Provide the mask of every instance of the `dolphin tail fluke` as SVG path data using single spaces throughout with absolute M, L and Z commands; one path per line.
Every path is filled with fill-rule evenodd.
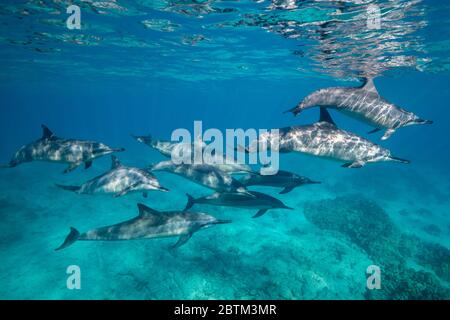
M 64 190 L 76 192 L 76 191 L 80 190 L 81 187 L 79 186 L 72 186 L 56 184 L 56 186 Z
M 186 211 L 193 207 L 195 204 L 195 200 L 191 195 L 187 194 L 185 195 L 188 197 L 188 201 L 184 209 L 184 211 Z
M 283 112 L 283 114 L 290 113 L 291 113 L 295 116 L 296 116 L 300 113 L 301 109 L 296 106 L 296 107 L 289 109 Z
M 403 163 L 406 164 L 410 164 L 411 162 L 411 161 L 404 159 L 396 157 L 391 156 L 389 159 L 392 161 L 397 162 Z
M 59 247 L 54 250 L 57 251 L 58 251 L 67 247 L 71 245 L 79 239 L 80 233 L 75 228 L 71 227 L 68 235 L 65 240 Z

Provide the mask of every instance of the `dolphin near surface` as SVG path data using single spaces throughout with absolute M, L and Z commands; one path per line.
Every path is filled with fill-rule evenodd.
M 199 212 L 173 211 L 167 211 L 163 212 L 152 209 L 142 204 L 138 204 L 139 215 L 132 219 L 116 224 L 95 229 L 82 233 L 72 227 L 69 234 L 64 241 L 56 250 L 61 250 L 71 245 L 77 241 L 111 241 L 126 240 L 151 239 L 180 236 L 178 241 L 169 248 L 173 249 L 178 248 L 187 242 L 195 232 L 219 224 L 223 224 L 230 223 L 230 220 L 220 220 L 208 214 Z
M 132 192 L 142 191 L 144 196 L 147 197 L 147 191 L 158 190 L 166 192 L 169 190 L 160 185 L 156 177 L 151 173 L 149 171 L 133 167 L 129 167 L 122 165 L 115 155 L 111 155 L 112 160 L 111 169 L 107 172 L 86 182 L 79 186 L 69 186 L 56 184 L 57 186 L 65 190 L 73 191 L 80 194 L 113 193 L 115 197 L 122 196 Z
M 266 194 L 254 191 L 248 191 L 249 194 L 234 192 L 215 193 L 211 195 L 195 199 L 187 193 L 188 201 L 184 210 L 188 210 L 196 204 L 202 204 L 218 206 L 236 207 L 250 209 L 259 209 L 257 213 L 252 218 L 256 218 L 261 216 L 271 209 L 286 209 L 293 210 L 293 208 L 287 206 L 279 200 Z
M 239 180 L 245 187 L 254 186 L 262 186 L 279 187 L 284 189 L 278 193 L 280 194 L 284 194 L 288 193 L 297 187 L 308 184 L 319 184 L 322 182 L 315 181 L 303 176 L 301 176 L 291 172 L 280 170 L 274 175 L 262 175 L 254 173 L 245 176 Z
M 312 93 L 305 98 L 295 107 L 285 112 L 292 112 L 295 116 L 307 108 L 318 107 L 331 108 L 358 119 L 376 128 L 368 133 L 373 133 L 383 129 L 386 130 L 381 140 L 386 140 L 398 129 L 402 127 L 413 125 L 432 124 L 434 121 L 421 119 L 413 113 L 405 110 L 389 102 L 380 96 L 374 84 L 373 79 L 366 79 L 364 84 L 360 87 L 336 87 L 321 89 Z
M 249 147 L 245 148 L 241 147 L 242 150 L 248 153 L 257 152 L 260 138 L 267 141 L 270 146 L 277 146 L 278 151 L 282 153 L 291 152 L 297 152 L 344 162 L 343 167 L 354 168 L 360 168 L 369 163 L 390 161 L 404 163 L 410 163 L 410 161 L 392 156 L 389 150 L 353 133 L 338 128 L 331 117 L 326 108 L 320 108 L 320 120 L 314 124 L 288 127 L 280 129 L 278 135 L 269 132 L 261 135 L 257 140 L 252 141 Z
M 90 141 L 60 138 L 56 136 L 49 130 L 47 126 L 42 125 L 43 133 L 42 137 L 38 140 L 23 146 L 15 153 L 9 164 L 0 166 L 4 168 L 11 168 L 26 162 L 39 161 L 62 163 L 68 164 L 68 166 L 63 173 L 71 172 L 83 163 L 86 169 L 90 167 L 94 159 L 116 152 L 121 152 L 125 150 L 124 148 L 112 148 L 102 143 Z

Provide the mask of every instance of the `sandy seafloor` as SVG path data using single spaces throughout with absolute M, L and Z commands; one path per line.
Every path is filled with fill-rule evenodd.
M 342 169 L 338 163 L 291 154 L 282 156 L 282 167 L 323 182 L 319 185 L 304 186 L 278 198 L 296 210 L 272 210 L 260 218 L 252 219 L 254 211 L 206 206 L 194 207 L 219 217 L 233 220 L 232 224 L 216 226 L 196 233 L 187 244 L 173 253 L 166 249 L 177 238 L 114 242 L 79 242 L 60 252 L 53 251 L 63 241 L 71 225 L 82 231 L 122 221 L 137 216 L 136 203 L 141 202 L 156 209 L 171 210 L 185 207 L 186 191 L 196 196 L 209 194 L 209 190 L 169 173 L 157 173 L 162 185 L 172 190 L 168 193 L 152 192 L 146 200 L 139 193 L 122 197 L 78 195 L 58 189 L 53 183 L 74 184 L 95 176 L 109 168 L 109 157 L 97 160 L 90 170 L 79 169 L 67 175 L 62 174 L 63 166 L 45 163 L 24 164 L 13 169 L 0 171 L 0 247 L 0 297 L 7 299 L 334 299 L 449 298 L 449 275 L 450 221 L 448 216 L 450 187 L 445 175 L 430 167 L 396 164 L 375 164 L 360 170 Z M 414 254 L 403 254 L 389 238 L 375 234 L 392 222 L 397 233 L 419 238 L 418 242 L 435 244 L 425 258 L 414 259 Z M 142 145 L 120 156 L 123 163 L 143 166 L 164 158 Z M 373 294 L 366 289 L 366 269 L 370 264 L 382 265 L 382 289 Z M 356 223 L 351 231 L 332 230 L 339 226 L 325 217 L 333 225 L 328 228 L 313 219 L 305 219 L 318 214 L 332 214 L 335 219 L 347 219 Z M 399 282 L 393 287 L 391 280 L 383 278 L 383 266 L 391 251 L 406 255 L 392 262 L 400 270 L 395 275 Z M 65 269 L 70 265 L 78 265 L 81 269 L 81 290 L 67 290 Z M 413 280 L 403 271 L 406 267 L 423 273 L 428 277 Z M 385 211 L 387 219 L 381 220 L 372 214 L 374 203 Z M 276 195 L 279 189 L 258 187 L 253 189 Z M 324 204 L 329 206 L 317 214 L 313 208 Z M 338 202 L 321 201 L 343 196 Z

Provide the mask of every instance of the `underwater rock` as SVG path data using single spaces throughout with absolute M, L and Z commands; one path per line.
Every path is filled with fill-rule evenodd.
M 396 227 L 384 210 L 373 201 L 365 198 L 360 195 L 352 195 L 339 197 L 322 201 L 310 202 L 305 205 L 304 214 L 307 220 L 321 229 L 340 233 L 348 237 L 350 241 L 361 247 L 382 271 L 382 290 L 366 290 L 365 297 L 369 299 L 449 299 L 450 291 L 445 286 L 444 281 L 448 281 L 450 254 L 449 250 L 439 245 L 428 243 L 416 237 L 405 235 Z M 428 271 L 416 270 L 407 266 L 407 259 L 413 259 Z

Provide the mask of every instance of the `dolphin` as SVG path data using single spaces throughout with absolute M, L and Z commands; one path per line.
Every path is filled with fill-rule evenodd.
M 260 217 L 270 209 L 288 209 L 293 210 L 293 208 L 287 206 L 277 199 L 273 197 L 263 193 L 252 191 L 248 191 L 249 194 L 234 192 L 225 192 L 223 193 L 217 192 L 211 195 L 195 199 L 187 193 L 188 201 L 184 210 L 188 210 L 196 204 L 204 204 L 218 206 L 223 206 L 245 208 L 250 209 L 255 208 L 260 210 L 252 217 L 255 218 Z
M 295 107 L 285 112 L 291 112 L 295 115 L 306 109 L 316 106 L 335 109 L 352 117 L 361 120 L 370 125 L 376 128 L 368 133 L 373 133 L 385 129 L 387 129 L 381 139 L 386 140 L 399 128 L 412 125 L 423 124 L 432 124 L 434 121 L 421 119 L 413 113 L 405 110 L 389 102 L 380 96 L 374 84 L 373 79 L 365 79 L 365 83 L 360 87 L 355 88 L 349 87 L 337 87 L 322 89 L 316 91 L 309 95 Z
M 2 165 L 3 168 L 12 168 L 22 163 L 34 161 L 41 161 L 61 163 L 65 163 L 69 166 L 64 170 L 64 174 L 70 172 L 77 168 L 80 164 L 84 163 L 86 169 L 92 165 L 92 161 L 99 157 L 116 152 L 121 152 L 125 150 L 124 148 L 112 148 L 102 143 L 98 142 L 60 138 L 55 136 L 45 125 L 42 125 L 43 133 L 42 138 L 36 141 L 23 146 L 17 151 L 11 160 L 8 165 Z
M 163 171 L 179 175 L 196 183 L 219 192 L 226 192 L 235 191 L 245 193 L 247 192 L 246 188 L 236 179 L 229 174 L 212 165 L 204 164 L 176 164 L 170 160 L 163 161 L 149 167 L 153 171 Z
M 240 181 L 245 187 L 257 185 L 265 186 L 278 187 L 284 188 L 278 194 L 285 194 L 291 191 L 295 188 L 302 185 L 307 184 L 320 184 L 320 182 L 314 181 L 306 177 L 301 176 L 291 172 L 280 170 L 274 175 L 262 175 L 255 173 L 244 176 Z
M 164 156 L 169 158 L 172 157 L 172 154 L 184 154 L 188 152 L 192 154 L 195 147 L 200 148 L 203 152 L 203 148 L 207 145 L 198 138 L 194 143 L 178 142 L 159 140 L 153 139 L 151 135 L 141 136 L 132 135 L 137 141 L 146 145 L 156 150 Z
M 94 178 L 79 186 L 68 186 L 56 184 L 57 186 L 65 190 L 73 191 L 80 194 L 114 193 L 116 197 L 122 196 L 130 192 L 143 191 L 144 197 L 147 197 L 147 191 L 154 190 L 158 190 L 167 192 L 168 190 L 160 185 L 156 177 L 148 171 L 133 167 L 127 167 L 122 165 L 115 155 L 113 155 L 111 168 L 109 171 L 99 176 Z
M 56 250 L 60 250 L 69 246 L 78 240 L 87 241 L 110 241 L 123 240 L 150 239 L 179 236 L 178 241 L 169 248 L 173 249 L 178 248 L 187 242 L 195 232 L 217 224 L 221 224 L 230 223 L 230 220 L 220 220 L 208 214 L 199 212 L 173 211 L 169 211 L 161 212 L 150 208 L 142 204 L 138 204 L 139 215 L 132 219 L 116 224 L 90 230 L 84 233 L 80 234 L 77 229 L 71 227 L 70 232 L 63 243 Z
M 404 163 L 410 163 L 410 161 L 392 156 L 390 151 L 372 142 L 353 133 L 338 128 L 331 117 L 326 108 L 320 108 L 320 121 L 310 125 L 295 126 L 279 129 L 279 134 L 268 132 L 260 135 L 259 139 L 265 139 L 274 151 L 278 151 L 283 153 L 290 152 L 297 152 L 327 158 L 344 162 L 343 167 L 354 168 L 360 168 L 369 163 L 388 161 Z M 242 150 L 249 153 L 258 151 L 259 140 L 253 140 L 249 147 L 245 148 L 241 146 L 238 150 Z
M 192 161 L 194 160 L 194 151 L 196 147 L 199 148 L 202 153 L 202 161 L 207 164 L 215 166 L 220 170 L 227 173 L 232 174 L 248 173 L 252 171 L 251 167 L 245 164 L 242 164 L 233 159 L 227 159 L 225 155 L 214 152 L 206 158 L 204 154 L 204 151 L 207 146 L 201 139 L 197 139 L 194 143 L 184 143 L 168 141 L 158 140 L 153 139 L 151 135 L 141 136 L 132 135 L 137 141 L 147 145 L 156 150 L 166 157 L 171 158 L 174 154 L 177 155 L 190 153 Z

